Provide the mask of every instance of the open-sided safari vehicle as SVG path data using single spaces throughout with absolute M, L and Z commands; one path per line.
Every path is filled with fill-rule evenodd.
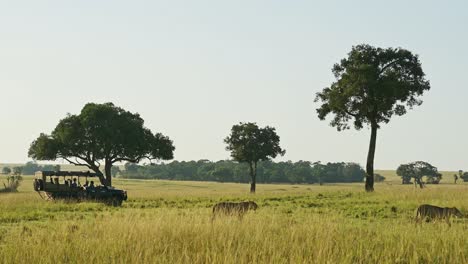
M 47 198 L 52 200 L 61 199 L 67 199 L 79 201 L 86 200 L 103 202 L 110 205 L 119 206 L 127 199 L 127 192 L 110 186 L 95 186 L 92 178 L 99 176 L 96 173 L 71 171 L 40 171 L 35 174 L 36 177 L 34 181 L 34 190 L 44 194 Z M 84 183 L 82 186 L 83 180 L 84 177 Z

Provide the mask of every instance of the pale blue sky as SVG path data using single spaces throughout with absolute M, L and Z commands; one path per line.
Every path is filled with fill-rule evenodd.
M 468 92 L 464 78 L 468 67 L 468 1 L 458 1 L 200 1 L 23 1 L 0 1 L 0 121 L 2 125 L 0 141 L 0 162 L 26 162 L 28 145 L 42 132 L 49 133 L 67 112 L 77 113 L 86 102 L 112 102 L 131 111 L 140 113 L 151 130 L 163 132 L 173 139 L 177 148 L 175 155 L 178 160 L 209 159 L 214 160 L 230 158 L 222 141 L 232 125 L 241 121 L 252 121 L 276 127 L 287 154 L 279 160 L 352 161 L 364 164 L 367 153 L 369 130 L 338 132 L 315 116 L 314 94 L 334 81 L 330 68 L 348 53 L 353 45 L 364 43 L 384 47 L 403 47 L 419 55 L 432 88 L 424 97 L 424 104 L 403 117 L 397 117 L 379 131 L 375 167 L 393 169 L 402 163 L 423 159 L 442 169 L 468 169 L 467 104 Z

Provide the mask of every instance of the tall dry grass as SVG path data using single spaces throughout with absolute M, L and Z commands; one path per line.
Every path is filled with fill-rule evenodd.
M 119 181 L 128 187 L 130 199 L 122 208 L 114 208 L 92 203 L 43 202 L 35 193 L 22 186 L 20 193 L 0 195 L 0 263 L 7 263 L 468 263 L 468 222 L 464 219 L 454 219 L 451 228 L 443 222 L 427 223 L 417 227 L 412 220 L 414 210 L 420 203 L 429 203 L 444 206 L 456 206 L 468 214 L 468 185 L 440 185 L 421 190 L 408 186 L 379 184 L 373 194 L 363 193 L 361 185 L 309 186 L 272 185 L 259 186 L 260 193 L 254 196 L 247 194 L 248 186 L 240 185 L 206 183 L 143 181 Z M 211 205 L 222 200 L 254 200 L 261 206 L 257 212 L 249 212 L 241 222 L 237 218 L 223 217 L 211 222 Z

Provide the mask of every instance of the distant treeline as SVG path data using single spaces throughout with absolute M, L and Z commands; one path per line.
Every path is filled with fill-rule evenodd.
M 19 166 L 4 166 L 2 169 L 2 174 L 9 175 L 7 174 L 28 175 L 33 175 L 37 171 L 56 171 L 60 170 L 60 165 L 40 165 L 35 162 L 29 161 L 31 162 L 27 162 L 25 165 Z
M 232 161 L 223 161 L 213 162 L 206 160 L 198 161 L 176 161 L 166 164 L 139 165 L 130 163 L 125 164 L 125 170 L 119 172 L 119 177 L 135 179 L 155 179 L 176 180 L 199 181 L 210 181 L 225 182 L 248 183 L 250 178 L 248 165 Z M 365 172 L 361 166 L 355 163 L 343 163 L 345 162 L 321 164 L 320 162 L 312 163 L 307 161 L 291 162 L 277 162 L 265 161 L 258 163 L 257 178 L 257 183 L 336 183 L 363 182 L 365 176 Z

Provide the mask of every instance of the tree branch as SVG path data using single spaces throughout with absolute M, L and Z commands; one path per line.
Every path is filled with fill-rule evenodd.
M 389 67 L 402 60 L 401 58 L 394 60 L 387 64 L 383 67 L 382 68 L 379 73 L 379 76 Z
M 98 166 L 93 162 L 91 160 L 87 160 L 87 159 L 81 156 L 78 155 L 74 157 L 76 161 L 72 161 L 70 158 L 61 156 L 63 157 L 62 158 L 71 164 L 75 165 L 76 166 L 84 166 L 96 172 L 97 173 L 101 173 L 100 169 L 98 168 L 101 166 Z M 87 163 L 84 163 L 78 161 L 78 159 L 80 159 Z
M 143 155 L 145 156 L 141 156 L 134 159 L 126 158 L 118 158 L 111 160 L 112 163 L 117 162 L 123 161 L 127 161 L 133 163 L 139 163 L 142 159 L 146 158 L 151 161 L 152 159 L 152 157 L 147 155 Z
M 345 109 L 344 110 L 345 113 L 354 117 L 357 117 L 357 114 L 354 114 Z
M 75 162 L 65 157 L 62 157 L 63 159 L 72 164 L 76 166 L 85 166 L 91 169 L 90 165 L 88 164 L 80 163 L 76 160 Z
M 114 159 L 110 162 L 115 163 L 113 162 L 127 161 L 133 163 L 137 163 L 141 160 L 137 159 L 134 159 L 122 158 L 118 158 Z

